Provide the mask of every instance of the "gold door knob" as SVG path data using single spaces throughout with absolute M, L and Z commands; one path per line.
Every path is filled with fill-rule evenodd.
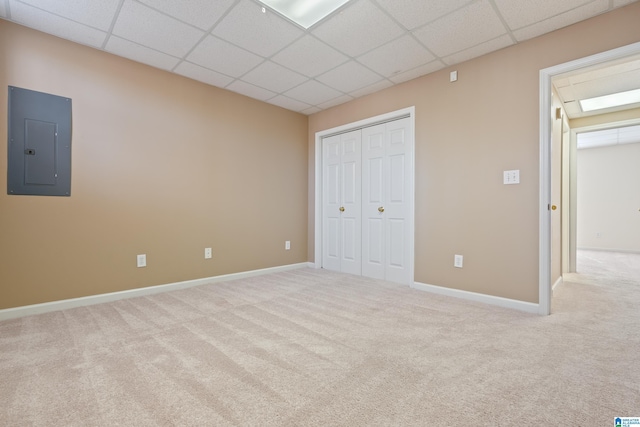
M 552 205 L 551 208 L 551 210 L 556 210 L 557 208 L 557 206 L 556 205 Z
M 341 206 L 339 209 L 340 212 L 344 212 L 345 210 L 345 208 Z
M 378 211 L 382 213 L 383 211 L 384 213 L 384 207 L 380 207 L 379 206 Z

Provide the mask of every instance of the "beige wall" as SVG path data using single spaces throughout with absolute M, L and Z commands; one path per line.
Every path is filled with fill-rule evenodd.
M 531 302 L 538 302 L 539 92 L 539 70 L 607 50 L 640 41 L 640 2 L 497 52 L 431 74 L 313 115 L 309 119 L 309 258 L 313 259 L 313 248 L 314 135 L 319 131 L 409 106 L 416 106 L 416 191 L 415 281 Z M 502 185 L 502 170 L 521 169 L 521 185 Z M 453 254 L 464 254 L 464 269 L 454 269 Z M 449 84 L 449 71 L 458 69 L 459 81 Z
M 577 244 L 579 248 L 640 252 L 640 189 L 638 185 L 640 178 L 640 143 L 619 145 L 578 150 L 577 156 L 578 162 L 578 215 Z
M 0 305 L 0 309 L 295 263 L 307 261 L 307 117 L 273 106 L 0 20 L 0 135 L 7 135 L 7 85 L 11 85 L 73 98 L 72 197 L 7 196 L 6 191 L 6 171 L 0 174 Z M 5 137 L 0 138 L 0 164 L 6 169 L 7 149 Z M 136 254 L 147 253 L 147 268 L 136 268 Z M 213 260 L 204 260 L 203 248 L 213 247 Z M 291 240 L 291 251 L 284 251 L 284 240 Z

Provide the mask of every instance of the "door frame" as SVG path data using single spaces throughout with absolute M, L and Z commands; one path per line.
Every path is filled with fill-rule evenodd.
M 557 75 L 587 67 L 635 55 L 640 53 L 640 42 L 638 42 L 540 70 L 539 79 L 539 154 L 540 158 L 539 183 L 539 298 L 538 311 L 540 315 L 549 315 L 551 307 L 551 216 L 549 207 L 551 203 L 551 147 L 552 119 L 551 115 L 552 107 L 552 78 Z M 561 185 L 559 182 L 552 185 Z
M 322 268 L 322 203 L 323 187 L 322 138 L 334 134 L 346 132 L 406 117 L 409 117 L 409 131 L 412 142 L 410 188 L 410 203 L 408 223 L 410 228 L 410 253 L 408 257 L 410 261 L 409 267 L 411 280 L 407 285 L 412 286 L 415 279 L 414 273 L 415 257 L 415 138 L 415 106 L 409 107 L 368 118 L 321 131 L 315 133 L 315 193 L 314 264 L 315 268 Z

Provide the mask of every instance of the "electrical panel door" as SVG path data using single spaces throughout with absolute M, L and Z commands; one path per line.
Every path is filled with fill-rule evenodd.
M 9 88 L 8 129 L 9 133 L 8 150 L 8 195 L 33 195 L 70 196 L 71 174 L 71 99 L 63 97 L 11 86 Z

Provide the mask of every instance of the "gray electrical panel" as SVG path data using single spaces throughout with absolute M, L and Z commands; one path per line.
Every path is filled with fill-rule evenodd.
M 71 176 L 71 99 L 35 91 L 9 86 L 8 101 L 8 154 L 7 193 L 13 195 L 33 195 L 70 196 Z

